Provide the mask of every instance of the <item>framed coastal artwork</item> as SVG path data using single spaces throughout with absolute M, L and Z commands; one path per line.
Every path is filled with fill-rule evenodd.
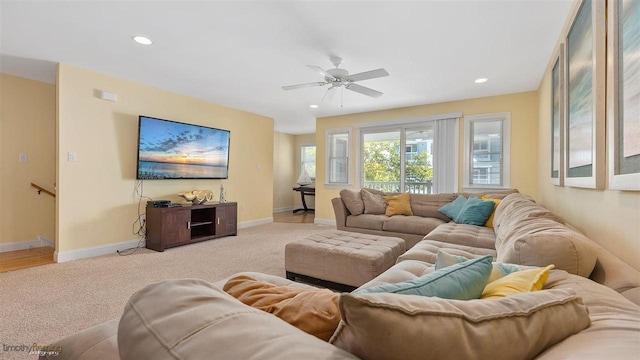
M 553 66 L 551 74 L 551 83 L 552 87 L 551 92 L 552 112 L 551 117 L 552 121 L 551 126 L 551 157 L 550 180 L 552 184 L 562 186 L 564 182 L 564 121 L 565 116 L 564 91 L 564 44 L 561 44 Z
M 599 189 L 604 189 L 606 176 L 605 163 L 605 103 L 606 45 L 605 0 L 583 0 L 578 9 L 565 40 L 566 70 L 565 78 L 566 90 L 566 107 L 564 159 L 564 185 L 568 186 Z
M 609 154 L 609 189 L 640 191 L 640 17 L 640 0 L 614 0 L 609 2 L 608 9 L 608 29 L 607 52 L 608 56 L 607 67 L 607 115 Z

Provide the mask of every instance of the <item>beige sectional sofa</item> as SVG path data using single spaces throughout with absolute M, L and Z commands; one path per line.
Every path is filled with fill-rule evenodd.
M 521 194 L 510 194 L 498 205 L 494 219 L 494 232 L 472 226 L 444 222 L 399 258 L 395 265 L 358 289 L 413 280 L 434 271 L 435 256 L 439 250 L 469 258 L 490 254 L 498 261 L 533 266 L 555 265 L 542 290 L 494 300 L 452 300 L 411 295 L 342 293 L 339 301 L 342 321 L 330 341 L 325 342 L 294 327 L 274 316 L 243 304 L 221 290 L 227 279 L 213 283 L 195 279 L 170 280 L 152 284 L 134 295 L 127 305 L 122 318 L 86 330 L 58 342 L 64 352 L 55 359 L 279 359 L 439 359 L 450 358 L 539 359 L 638 359 L 640 352 L 640 273 L 580 233 L 563 224 L 558 217 Z M 315 289 L 310 286 L 274 276 L 256 273 L 243 273 L 256 279 L 276 285 Z
M 473 194 L 461 193 L 423 194 L 410 194 L 410 204 L 413 215 L 409 216 L 400 215 L 386 216 L 383 211 L 376 211 L 377 208 L 367 209 L 367 198 L 363 199 L 362 193 L 371 193 L 377 195 L 395 195 L 399 193 L 387 193 L 372 189 L 351 190 L 345 189 L 340 192 L 340 197 L 332 199 L 332 203 L 335 215 L 337 229 L 347 231 L 384 236 L 399 237 L 405 240 L 407 250 L 422 240 L 424 236 L 443 224 L 450 222 L 452 219 L 437 210 L 443 206 L 453 201 L 457 196 L 461 194 L 467 197 Z M 509 194 L 518 191 L 514 189 L 487 193 L 474 194 L 479 196 L 486 195 L 500 199 Z

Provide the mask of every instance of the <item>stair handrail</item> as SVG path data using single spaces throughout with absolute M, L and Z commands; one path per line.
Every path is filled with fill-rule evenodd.
M 55 198 L 56 197 L 55 193 L 52 192 L 40 186 L 33 183 L 31 183 L 31 187 L 35 188 L 37 190 L 38 194 L 42 194 L 40 193 L 43 192 Z

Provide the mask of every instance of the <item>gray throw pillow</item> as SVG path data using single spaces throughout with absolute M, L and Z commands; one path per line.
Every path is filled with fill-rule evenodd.
M 346 207 L 349 212 L 353 215 L 361 215 L 364 211 L 364 205 L 360 191 L 348 189 L 344 189 L 340 191 L 340 196 Z
M 385 214 L 386 208 L 386 204 L 383 197 L 382 192 L 375 193 L 368 189 L 361 189 L 361 193 L 364 206 L 364 214 Z

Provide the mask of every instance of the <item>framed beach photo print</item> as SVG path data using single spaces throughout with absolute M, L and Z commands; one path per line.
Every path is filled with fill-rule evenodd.
M 605 77 L 606 73 L 605 6 L 605 0 L 583 0 L 578 9 L 565 41 L 566 67 L 566 100 L 565 143 L 564 185 L 576 187 L 603 189 L 605 184 Z
M 640 191 L 640 30 L 640 1 L 634 0 L 611 0 L 608 5 L 607 76 L 607 110 L 609 169 L 609 189 Z
M 553 185 L 563 186 L 564 180 L 564 123 L 565 119 L 564 84 L 564 44 L 561 44 L 556 59 L 552 68 L 551 77 L 552 90 L 551 92 L 552 112 L 551 117 L 552 121 L 551 128 L 551 158 L 550 181 Z

